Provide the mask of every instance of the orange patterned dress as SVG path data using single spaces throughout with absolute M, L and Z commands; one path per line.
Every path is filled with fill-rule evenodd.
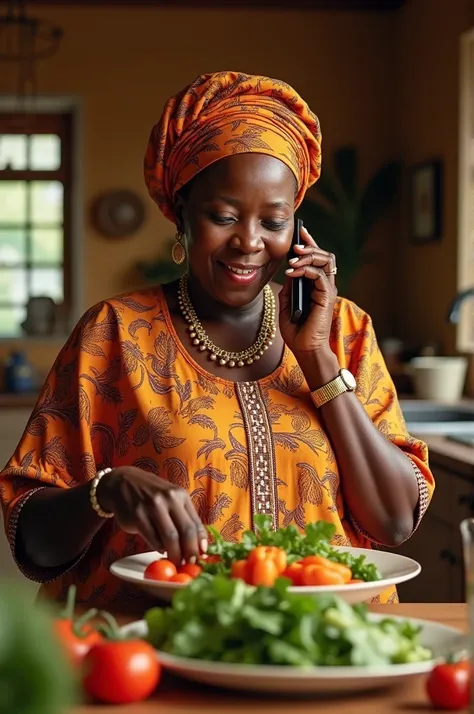
M 271 515 L 275 527 L 293 524 L 303 529 L 305 523 L 325 518 L 336 526 L 335 543 L 371 548 L 371 538 L 358 527 L 347 510 L 341 494 L 337 462 L 302 373 L 292 353 L 286 348 L 280 366 L 269 376 L 256 382 L 233 382 L 211 375 L 196 363 L 180 341 L 173 326 L 161 287 L 107 301 L 90 309 L 77 325 L 54 365 L 15 454 L 0 475 L 0 487 L 7 534 L 14 553 L 16 528 L 20 511 L 28 497 L 40 487 L 70 488 L 93 478 L 99 469 L 129 464 L 143 468 L 188 490 L 202 521 L 217 528 L 227 540 L 237 540 L 258 512 Z M 331 334 L 331 345 L 341 364 L 357 375 L 358 397 L 378 429 L 403 450 L 412 463 L 419 485 L 418 524 L 427 506 L 434 486 L 427 460 L 427 447 L 407 434 L 393 385 L 378 347 L 370 318 L 350 301 L 337 300 Z M 112 520 L 107 521 L 79 559 L 60 570 L 46 571 L 18 559 L 18 566 L 26 576 L 42 584 L 41 592 L 53 599 L 64 599 L 69 584 L 76 583 L 79 600 L 100 606 L 141 596 L 109 573 L 109 565 L 119 558 L 149 549 L 139 537 L 123 533 Z M 395 589 L 380 596 L 382 601 L 396 598 Z

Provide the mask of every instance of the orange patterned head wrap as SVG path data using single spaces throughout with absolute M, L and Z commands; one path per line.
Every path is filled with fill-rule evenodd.
M 285 163 L 297 178 L 296 208 L 300 204 L 308 187 L 319 178 L 321 163 L 321 137 L 319 121 L 295 90 L 282 81 L 234 72 L 219 72 L 200 76 L 188 87 L 167 101 L 160 122 L 153 127 L 145 157 L 145 180 L 150 194 L 166 217 L 175 222 L 174 205 L 176 192 L 199 172 L 217 160 L 238 153 L 261 153 L 276 157 Z

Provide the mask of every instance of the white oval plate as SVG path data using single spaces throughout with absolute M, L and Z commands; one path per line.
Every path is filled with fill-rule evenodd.
M 321 667 L 303 668 L 288 666 L 248 665 L 233 664 L 178 657 L 159 651 L 157 655 L 163 667 L 183 678 L 216 687 L 276 694 L 317 694 L 344 693 L 373 690 L 398 685 L 401 681 L 430 672 L 437 660 L 450 654 L 462 651 L 466 646 L 466 637 L 461 631 L 435 622 L 394 616 L 389 618 L 394 620 L 405 621 L 409 620 L 414 626 L 421 626 L 420 643 L 434 652 L 434 659 L 427 662 L 370 667 Z M 124 632 L 133 633 L 142 638 L 147 636 L 147 626 L 145 621 L 139 621 L 123 627 Z M 370 614 L 371 619 L 378 622 L 388 616 L 380 614 Z
M 382 580 L 352 585 L 290 587 L 288 591 L 299 594 L 313 594 L 328 593 L 337 595 L 351 604 L 370 600 L 388 588 L 416 577 L 421 572 L 421 566 L 416 561 L 396 553 L 348 547 L 341 547 L 336 550 L 350 553 L 355 556 L 366 555 L 367 561 L 376 565 L 382 576 Z M 133 583 L 164 601 L 169 602 L 176 591 L 187 586 L 179 583 L 170 583 L 151 580 L 144 577 L 145 568 L 152 562 L 166 556 L 155 552 L 148 552 L 127 557 L 113 563 L 110 569 L 113 574 L 123 580 Z

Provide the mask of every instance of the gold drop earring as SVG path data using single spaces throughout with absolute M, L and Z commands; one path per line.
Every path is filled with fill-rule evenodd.
M 172 249 L 172 258 L 175 264 L 180 265 L 185 261 L 186 257 L 186 250 L 184 244 L 185 236 L 182 232 L 178 231 L 175 237 L 175 242 Z

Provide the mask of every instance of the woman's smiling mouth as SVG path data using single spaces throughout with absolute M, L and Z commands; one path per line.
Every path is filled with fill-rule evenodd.
M 263 266 L 248 265 L 233 263 L 224 263 L 218 260 L 218 265 L 222 268 L 228 278 L 235 284 L 248 285 L 254 282 Z

